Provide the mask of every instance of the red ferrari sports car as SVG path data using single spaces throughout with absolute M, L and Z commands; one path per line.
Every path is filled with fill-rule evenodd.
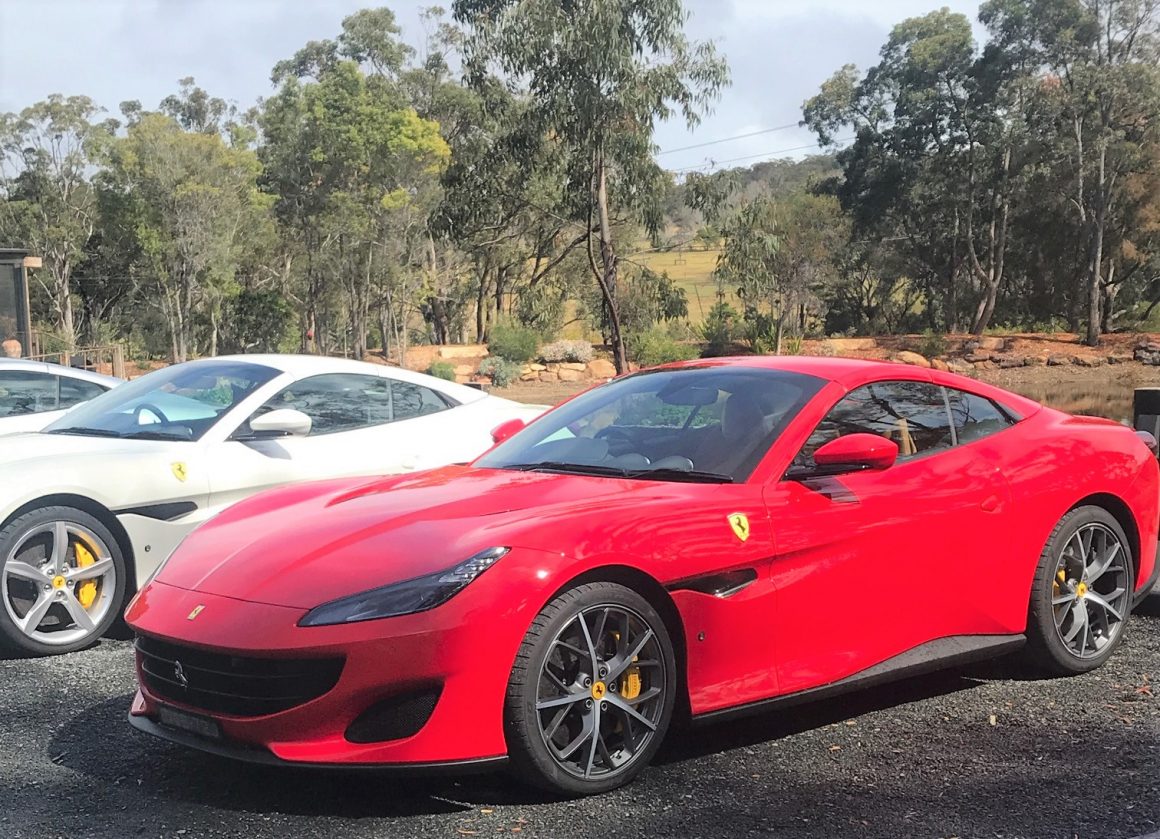
M 506 760 L 528 782 L 567 794 L 595 793 L 626 783 L 650 761 L 677 710 L 700 722 L 829 694 L 942 666 L 1021 650 L 1032 666 L 1053 674 L 1076 674 L 1100 666 L 1121 643 L 1133 603 L 1149 591 L 1156 576 L 1160 471 L 1145 437 L 1111 421 L 1071 416 L 970 379 L 910 366 L 839 359 L 754 357 L 693 362 L 631 374 L 584 393 L 523 428 L 501 426 L 496 447 L 470 465 L 378 480 L 338 480 L 274 490 L 242 502 L 195 531 L 130 605 L 140 687 L 129 717 L 138 729 L 197 748 L 259 762 L 422 768 L 486 767 Z

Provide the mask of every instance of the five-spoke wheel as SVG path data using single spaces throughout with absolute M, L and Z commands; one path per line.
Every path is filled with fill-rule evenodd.
M 667 730 L 674 700 L 675 666 L 671 643 L 662 619 L 644 598 L 628 588 L 610 583 L 592 583 L 568 591 L 546 607 L 534 621 L 517 659 L 509 686 L 505 720 L 512 762 L 525 781 L 566 794 L 587 794 L 611 789 L 629 781 L 649 761 Z
M 1042 553 L 1030 605 L 1028 631 L 1029 651 L 1035 664 L 1050 673 L 1067 674 L 1086 672 L 1103 664 L 1120 641 L 1130 612 L 1133 581 L 1133 559 L 1127 538 L 1115 518 L 1102 508 L 1088 506 L 1073 509 L 1057 525 Z
M 116 540 L 101 522 L 84 511 L 65 507 L 50 507 L 20 516 L 0 531 L 0 595 L 0 640 L 19 651 L 39 655 L 74 651 L 89 645 L 106 632 L 117 616 L 125 587 L 124 562 Z

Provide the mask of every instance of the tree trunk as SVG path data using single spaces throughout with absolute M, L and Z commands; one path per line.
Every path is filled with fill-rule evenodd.
M 1086 344 L 1093 347 L 1098 346 L 1100 339 L 1101 316 L 1101 272 L 1106 216 L 1106 154 L 1107 146 L 1106 141 L 1101 143 L 1098 158 L 1098 181 L 1095 193 L 1097 202 L 1093 219 L 1092 252 L 1089 265 L 1087 288 L 1088 302 Z
M 597 204 L 600 233 L 600 251 L 603 274 L 598 279 L 607 309 L 614 365 L 618 374 L 627 372 L 628 365 L 619 317 L 617 301 L 617 259 L 612 240 L 606 181 L 606 169 L 603 158 L 599 157 L 597 163 Z

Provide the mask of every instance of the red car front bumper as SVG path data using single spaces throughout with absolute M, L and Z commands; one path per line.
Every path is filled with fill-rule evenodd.
M 303 610 L 248 602 L 152 583 L 132 604 L 126 618 L 139 635 L 137 665 L 140 689 L 130 709 L 130 722 L 146 732 L 204 750 L 253 761 L 349 766 L 394 764 L 409 768 L 492 765 L 506 757 L 502 720 L 508 666 L 497 666 L 497 656 L 513 655 L 519 640 L 503 621 L 484 621 L 474 611 L 479 598 L 461 596 L 435 610 L 416 615 L 346 625 L 299 628 Z M 318 696 L 294 696 L 295 677 L 280 674 L 327 669 L 326 661 L 334 665 L 328 682 L 315 682 Z

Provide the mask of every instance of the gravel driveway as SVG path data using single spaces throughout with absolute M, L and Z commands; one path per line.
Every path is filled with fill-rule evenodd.
M 0 838 L 17 839 L 60 837 L 441 837 L 513 835 L 523 837 L 891 837 L 1134 837 L 1160 828 L 1160 705 L 1149 684 L 1150 674 L 1160 673 L 1160 604 L 1148 604 L 1132 622 L 1125 646 L 1105 669 L 1081 678 L 1044 681 L 1013 680 L 997 665 L 945 673 L 734 723 L 673 732 L 656 766 L 629 788 L 595 799 L 561 802 L 545 800 L 494 775 L 454 780 L 404 781 L 374 773 L 339 773 L 252 767 L 192 752 L 138 734 L 125 721 L 133 684 L 131 644 L 114 640 L 87 652 L 44 660 L 0 660 Z

